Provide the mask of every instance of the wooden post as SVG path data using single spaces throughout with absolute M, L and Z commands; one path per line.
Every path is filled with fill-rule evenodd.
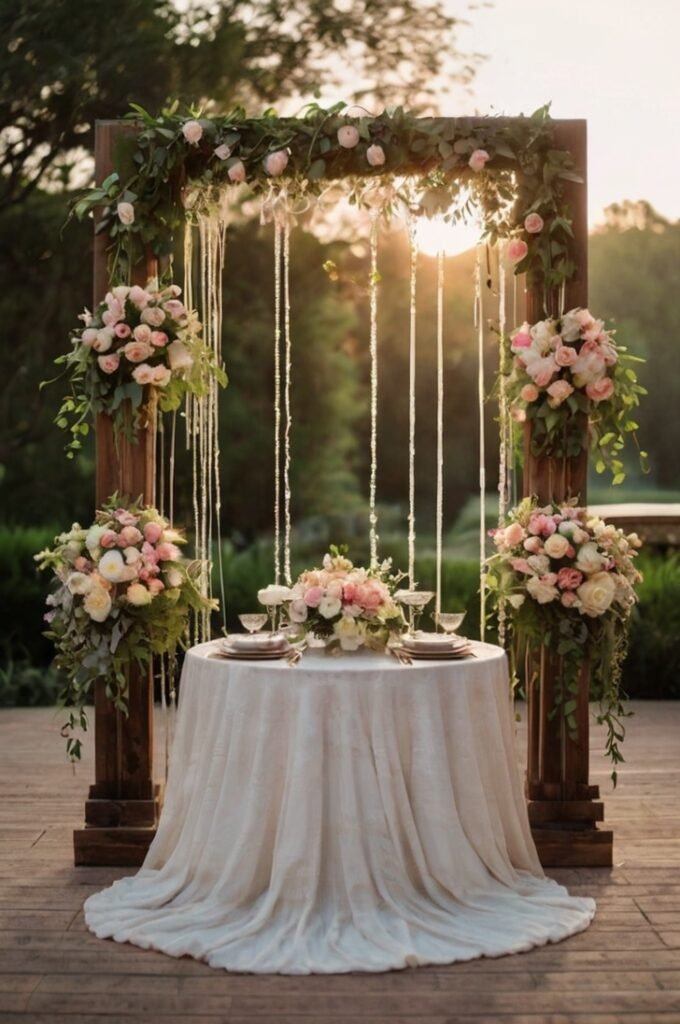
M 599 829 L 595 823 L 604 819 L 604 805 L 598 800 L 600 787 L 589 785 L 589 679 L 587 669 L 582 673 L 576 713 L 578 739 L 570 739 L 561 715 L 552 716 L 554 684 L 560 670 L 558 657 L 546 657 L 539 677 L 540 666 L 532 664 L 531 679 L 527 679 L 528 723 L 527 793 L 530 822 L 541 862 L 544 866 L 611 866 L 613 851 L 613 833 Z M 555 145 L 571 151 L 585 184 L 568 184 L 568 199 L 573 215 L 575 274 L 566 286 L 565 309 L 588 306 L 587 273 L 587 128 L 585 120 L 562 120 L 556 122 Z M 577 457 L 561 459 L 536 457 L 530 453 L 530 427 L 525 434 L 525 460 L 523 493 L 545 503 L 577 498 L 582 505 L 587 502 L 588 453 L 584 450 Z M 529 290 L 527 294 L 527 319 L 532 323 L 544 317 L 543 295 Z M 583 432 L 586 441 L 587 423 L 584 417 Z
M 116 711 L 106 697 L 104 683 L 96 683 L 94 714 L 95 776 L 85 808 L 85 826 L 74 832 L 75 864 L 139 866 L 154 835 L 159 812 L 160 788 L 153 780 L 153 680 L 151 672 L 143 673 L 133 668 L 130 673 L 128 716 Z M 98 507 L 114 493 L 151 504 L 155 502 L 156 460 L 156 404 L 151 395 L 146 419 L 133 444 L 125 437 L 114 437 L 112 418 L 100 414 L 96 424 L 96 502 Z M 96 123 L 95 146 L 96 181 L 101 182 L 113 170 L 116 145 L 136 130 L 134 126 L 116 121 L 100 121 Z M 101 302 L 109 286 L 105 235 L 95 235 L 94 260 L 94 308 Z M 144 266 L 133 270 L 132 284 L 143 285 L 158 272 L 155 259 L 149 257 Z

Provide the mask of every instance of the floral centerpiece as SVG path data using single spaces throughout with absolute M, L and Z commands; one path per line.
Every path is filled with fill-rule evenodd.
M 526 322 L 513 333 L 508 342 L 513 368 L 508 379 L 508 395 L 515 408 L 532 421 L 532 449 L 535 455 L 576 456 L 589 441 L 596 454 L 596 469 L 601 473 L 609 463 L 615 484 L 622 482 L 625 475 L 620 455 L 623 449 L 625 435 L 638 428 L 631 414 L 645 390 L 639 383 L 631 364 L 644 361 L 626 353 L 626 349 L 616 344 L 612 333 L 586 309 L 576 308 L 557 318 L 549 318 L 531 326 Z M 643 462 L 647 453 L 640 452 Z
M 510 513 L 505 527 L 491 531 L 497 552 L 488 559 L 486 582 L 497 605 L 503 602 L 508 611 L 516 645 L 534 654 L 541 664 L 540 651 L 546 649 L 562 660 L 555 699 L 573 735 L 576 730 L 575 710 L 581 670 L 585 662 L 589 662 L 592 694 L 601 700 L 598 720 L 608 725 L 607 749 L 614 762 L 621 759 L 616 742 L 624 735 L 617 718 L 624 713 L 619 691 L 622 665 L 626 654 L 629 617 L 636 601 L 635 584 L 642 579 L 633 562 L 640 544 L 637 534 L 627 534 L 572 503 L 541 507 L 528 498 Z
M 354 651 L 363 646 L 379 649 L 385 646 L 390 636 L 400 633 L 404 627 L 403 613 L 394 599 L 394 591 L 404 574 L 391 572 L 391 560 L 384 561 L 378 566 L 370 568 L 356 567 L 345 555 L 346 549 L 333 546 L 325 556 L 321 567 L 304 571 L 290 589 L 273 584 L 258 593 L 259 600 L 266 606 L 282 605 L 291 624 L 298 626 L 301 632 L 326 640 L 329 647 L 335 646 L 345 651 Z
M 72 331 L 72 350 L 55 361 L 70 374 L 71 392 L 63 401 L 56 422 L 72 434 L 67 450 L 71 458 L 89 429 L 88 419 L 96 413 L 106 413 L 113 417 L 115 430 L 132 436 L 148 397 L 149 385 L 157 388 L 161 411 L 176 409 L 187 392 L 203 394 L 211 376 L 224 386 L 227 376 L 215 360 L 214 354 L 201 338 L 201 325 L 195 311 L 188 310 L 180 299 L 181 289 L 173 284 L 161 289 L 153 279 L 146 287 L 121 285 L 112 288 L 94 313 L 87 310 L 80 316 L 84 326 Z
M 154 655 L 173 654 L 185 633 L 189 611 L 214 606 L 200 595 L 196 580 L 201 563 L 184 563 L 180 548 L 186 538 L 153 508 L 136 503 L 122 508 L 116 496 L 95 515 L 94 523 L 86 529 L 75 523 L 70 530 L 55 537 L 55 546 L 34 556 L 41 569 L 53 571 L 57 588 L 47 597 L 49 630 L 44 634 L 55 642 L 56 664 L 68 680 L 61 700 L 70 713 L 62 732 L 67 740 L 67 752 L 72 759 L 80 758 L 81 742 L 73 736 L 78 727 L 86 729 L 87 721 L 84 709 L 96 680 L 105 680 L 107 694 L 121 711 L 127 708 L 127 674 L 131 663 L 146 668 Z

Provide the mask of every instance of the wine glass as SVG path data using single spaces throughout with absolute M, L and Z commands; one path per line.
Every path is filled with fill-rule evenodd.
M 466 612 L 455 613 L 445 612 L 439 612 L 436 616 L 437 625 L 447 634 L 455 634 L 456 630 L 460 627 L 465 617 Z
M 409 611 L 409 632 L 413 635 L 416 631 L 419 620 L 425 607 L 430 600 L 435 596 L 433 592 L 413 590 L 398 590 L 394 596 L 396 601 L 406 606 Z
M 261 629 L 266 623 L 268 617 L 266 613 L 249 613 L 239 615 L 239 620 L 244 628 L 252 635 Z

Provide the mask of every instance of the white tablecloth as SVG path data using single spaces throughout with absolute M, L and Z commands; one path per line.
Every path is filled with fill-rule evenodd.
M 409 668 L 371 651 L 336 657 L 310 651 L 293 670 L 283 662 L 230 662 L 210 658 L 211 644 L 192 649 L 186 659 L 165 804 L 156 838 L 138 875 L 121 880 L 85 902 L 86 924 L 98 935 L 179 956 L 189 955 L 233 971 L 294 974 L 375 971 L 514 953 L 563 938 L 587 927 L 596 909 L 593 899 L 574 898 L 542 873 L 532 841 L 515 757 L 505 654 L 497 647 L 476 644 L 477 658 L 458 662 L 421 662 Z

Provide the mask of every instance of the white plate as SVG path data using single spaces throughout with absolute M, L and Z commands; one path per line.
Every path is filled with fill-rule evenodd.
M 289 644 L 275 650 L 237 650 L 230 646 L 227 642 L 223 642 L 213 656 L 235 660 L 272 660 L 284 658 L 291 654 L 293 650 Z
M 287 638 L 281 633 L 249 634 L 234 633 L 221 642 L 232 652 L 238 651 L 247 653 L 281 651 L 289 647 Z
M 432 634 L 426 637 L 413 636 L 415 637 L 406 636 L 402 637 L 401 644 L 410 651 L 427 651 L 435 653 L 454 652 L 469 646 L 469 641 L 465 638 L 453 637 L 437 634 Z

